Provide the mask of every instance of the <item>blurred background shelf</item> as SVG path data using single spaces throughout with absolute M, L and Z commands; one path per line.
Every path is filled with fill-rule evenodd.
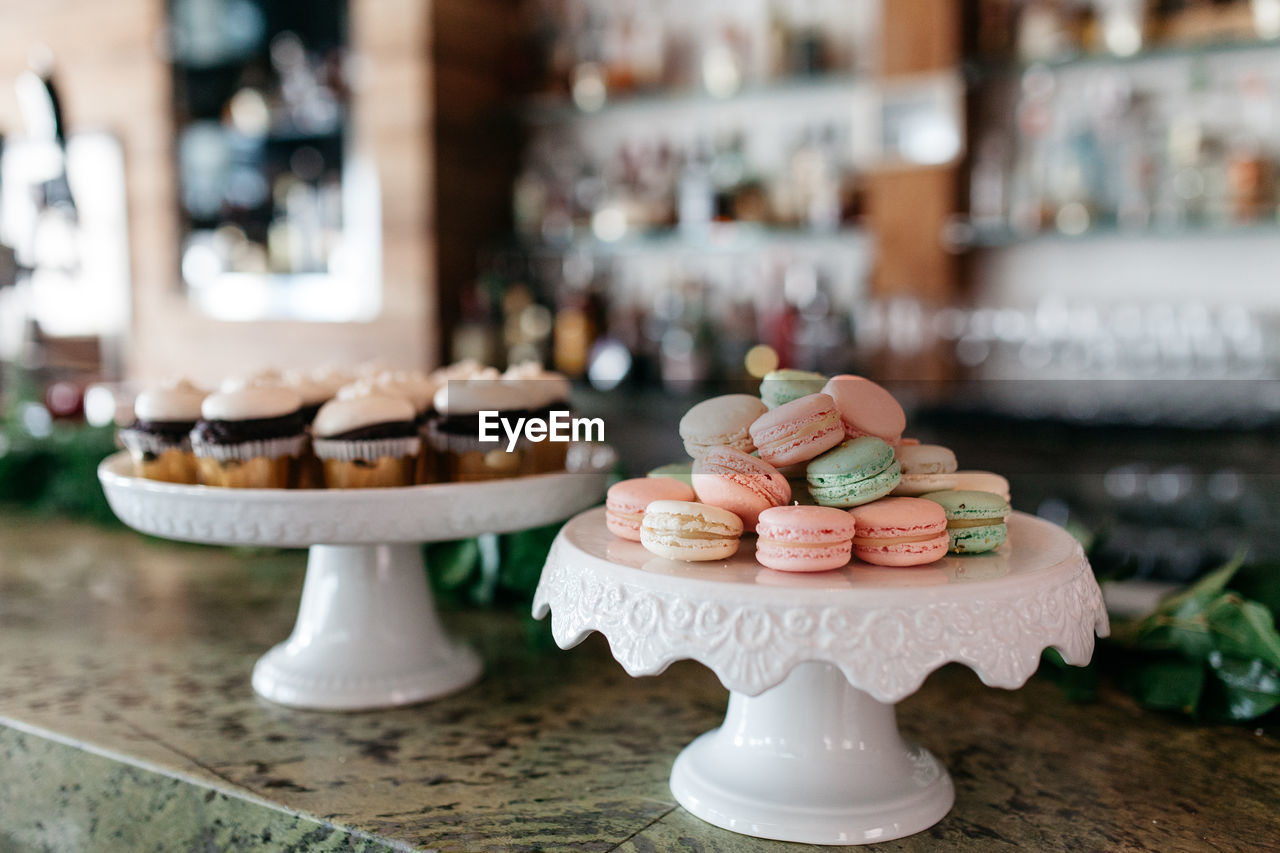
M 1044 70 L 1069 72 L 1078 69 L 1111 70 L 1131 66 L 1168 61 L 1190 61 L 1245 54 L 1268 52 L 1280 52 L 1280 40 L 1245 39 L 1245 40 L 1151 46 L 1127 55 L 1102 52 L 1078 52 L 1032 60 L 973 59 L 965 63 L 966 78 L 977 81 L 994 80 L 1021 76 L 1029 71 Z
M 576 253 L 605 257 L 621 255 L 746 254 L 786 248 L 825 249 L 836 251 L 870 251 L 871 235 L 865 228 L 848 227 L 827 231 L 767 226 L 750 223 L 717 223 L 699 230 L 659 229 L 625 234 L 615 239 L 606 239 L 590 234 L 559 240 L 519 241 L 510 245 L 506 251 L 533 256 L 557 256 Z
M 797 75 L 736 85 L 717 93 L 702 87 L 681 89 L 636 91 L 610 97 L 601 89 L 576 96 L 534 95 L 518 106 L 517 115 L 533 124 L 556 124 L 591 118 L 606 118 L 637 113 L 700 110 L 714 111 L 719 107 L 731 107 L 744 104 L 763 107 L 774 106 L 792 99 L 820 95 L 848 96 L 853 93 L 877 87 L 875 78 L 862 73 L 831 72 L 809 75 Z
M 1078 233 L 1069 233 L 1055 230 L 1032 232 L 1016 231 L 1010 228 L 973 226 L 963 223 L 954 226 L 952 236 L 957 245 L 968 248 L 1000 248 L 1038 242 L 1059 241 L 1073 243 L 1087 243 L 1093 241 L 1131 241 L 1154 243 L 1187 239 L 1240 238 L 1254 240 L 1280 240 L 1280 221 L 1275 220 L 1266 222 L 1213 224 L 1209 223 L 1161 226 L 1124 226 L 1113 224 L 1093 225 Z

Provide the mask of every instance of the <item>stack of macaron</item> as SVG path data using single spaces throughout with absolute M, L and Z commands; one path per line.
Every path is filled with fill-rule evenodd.
M 532 363 L 517 364 L 504 373 L 468 360 L 431 372 L 391 369 L 381 362 L 368 362 L 353 369 L 264 370 L 225 379 L 211 393 L 185 380 L 172 380 L 149 387 L 135 399 L 135 418 L 118 429 L 119 442 L 131 453 L 136 476 L 179 483 L 242 488 L 369 488 L 513 476 L 562 470 L 566 463 L 566 445 L 550 442 L 508 450 L 475 447 L 477 405 L 527 414 L 568 407 L 569 381 Z
M 876 565 L 900 567 L 930 564 L 947 554 L 984 553 L 1005 542 L 1009 499 L 1007 480 L 989 471 L 960 471 L 953 451 L 905 437 L 906 413 L 889 391 L 867 378 L 844 374 L 831 377 L 800 370 L 777 370 L 763 378 L 759 397 L 734 393 L 706 400 L 691 408 L 680 421 L 679 434 L 693 463 L 674 463 L 651 471 L 647 478 L 620 483 L 610 493 L 608 527 L 621 537 L 639 541 L 653 553 L 682 560 L 715 560 L 736 552 L 735 526 L 726 522 L 726 512 L 738 520 L 738 533 L 756 533 L 756 561 L 780 571 L 825 571 L 846 565 L 853 558 Z M 648 481 L 667 482 L 661 489 Z

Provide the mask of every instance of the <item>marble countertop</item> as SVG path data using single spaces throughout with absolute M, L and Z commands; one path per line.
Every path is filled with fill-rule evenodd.
M 666 785 L 671 762 L 685 743 L 720 722 L 728 694 L 705 668 L 683 661 L 656 678 L 628 679 L 599 636 L 568 652 L 550 647 L 545 630 L 520 613 L 458 612 L 445 614 L 450 629 L 482 651 L 488 671 L 478 686 L 432 704 L 384 712 L 341 714 L 297 711 L 271 705 L 253 695 L 248 678 L 255 658 L 290 631 L 302 580 L 305 553 L 222 549 L 159 542 L 125 531 L 18 516 L 0 517 L 0 850 L 298 849 L 303 850 L 780 850 L 800 847 L 746 838 L 705 825 L 676 806 Z M 1258 850 L 1280 838 L 1280 742 L 1270 733 L 1243 727 L 1199 726 L 1139 709 L 1122 696 L 1106 692 L 1096 705 L 1070 705 L 1053 685 L 1036 679 L 1017 692 L 985 688 L 969 670 L 949 666 L 898 707 L 901 728 L 945 761 L 957 786 L 956 807 L 925 834 L 876 846 L 886 850 Z

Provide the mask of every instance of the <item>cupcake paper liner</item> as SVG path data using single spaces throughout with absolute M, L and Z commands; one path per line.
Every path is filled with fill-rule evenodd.
M 150 453 L 158 455 L 166 451 L 176 449 L 188 452 L 192 447 L 189 438 L 184 436 L 177 441 L 172 440 L 161 435 L 140 430 L 126 428 L 118 430 L 118 437 L 121 443 L 127 450 L 137 453 Z
M 215 444 L 196 441 L 192 441 L 192 449 L 197 457 L 212 458 L 221 462 L 230 461 L 243 461 L 259 457 L 274 459 L 287 456 L 295 457 L 300 456 L 305 446 L 306 434 L 293 436 L 228 444 Z
M 317 456 L 324 460 L 350 461 L 359 460 L 372 462 L 382 458 L 415 457 L 420 453 L 421 441 L 417 436 L 411 437 L 365 440 L 334 440 L 317 438 L 313 439 L 313 447 Z

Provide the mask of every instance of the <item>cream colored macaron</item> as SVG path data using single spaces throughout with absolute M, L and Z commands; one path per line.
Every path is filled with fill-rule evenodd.
M 978 470 L 962 470 L 955 473 L 956 484 L 952 487 L 958 490 L 966 490 L 985 491 L 1000 495 L 1007 503 L 1011 498 L 1009 481 L 1003 476 L 994 472 Z
M 917 444 L 896 446 L 894 450 L 895 456 L 901 467 L 901 482 L 891 493 L 896 496 L 916 496 L 930 492 L 955 488 L 957 463 L 954 453 L 948 448 L 939 445 Z
M 729 511 L 698 502 L 669 500 L 658 500 L 649 503 L 645 510 L 640 530 L 641 544 L 650 552 L 669 559 L 684 561 L 708 561 L 725 559 L 737 552 L 744 525 L 737 515 Z

